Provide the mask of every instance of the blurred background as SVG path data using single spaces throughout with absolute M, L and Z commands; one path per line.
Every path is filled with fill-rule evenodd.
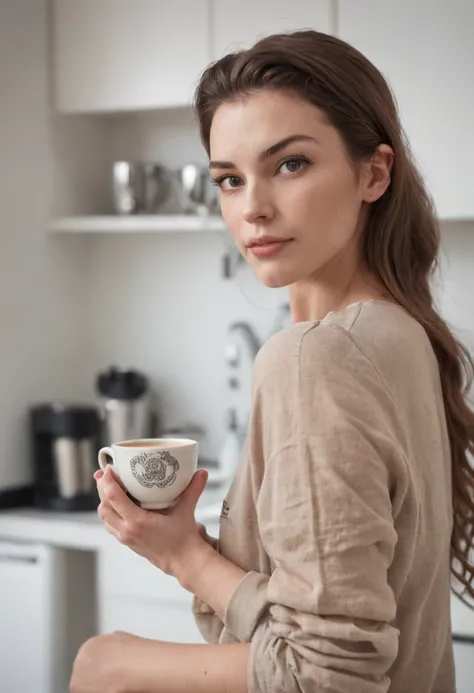
M 199 73 L 211 60 L 273 32 L 310 28 L 336 34 L 356 46 L 380 68 L 393 87 L 411 146 L 433 196 L 442 227 L 442 260 L 433 285 L 440 311 L 470 348 L 474 348 L 474 131 L 474 4 L 469 0 L 245 0 L 233 4 L 222 0 L 0 0 L 0 521 L 0 689 L 6 693 L 65 693 L 75 652 L 82 641 L 96 633 L 122 630 L 157 639 L 201 642 L 190 612 L 191 595 L 107 535 L 94 512 L 98 502 L 91 479 L 99 446 L 118 439 L 165 435 L 198 438 L 201 465 L 210 468 L 210 484 L 200 503 L 198 517 L 216 535 L 221 503 L 240 451 L 248 415 L 251 366 L 260 344 L 290 322 L 286 291 L 264 289 L 239 259 L 221 217 L 215 189 L 211 186 L 191 104 Z M 474 673 L 474 614 L 453 601 L 453 621 L 459 693 L 471 692 Z

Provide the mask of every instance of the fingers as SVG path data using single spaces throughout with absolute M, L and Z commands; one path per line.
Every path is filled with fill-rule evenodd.
M 138 518 L 143 512 L 127 495 L 122 486 L 117 480 L 114 473 L 111 469 L 106 469 L 102 477 L 98 482 L 99 494 L 103 502 L 107 502 L 119 517 L 127 521 L 132 521 Z
M 109 524 L 109 523 L 104 521 L 104 525 L 107 531 L 112 535 L 120 542 L 121 540 L 120 533 L 114 526 Z
M 207 543 L 215 550 L 217 550 L 217 539 L 209 535 L 205 526 L 200 523 L 196 523 L 199 535 Z
M 194 515 L 195 508 L 206 485 L 208 477 L 208 472 L 205 470 L 198 470 L 194 475 L 190 483 L 183 493 L 182 493 L 175 506 L 175 510 L 184 510 Z
M 98 507 L 97 511 L 99 516 L 103 521 L 107 527 L 112 527 L 118 532 L 120 531 L 123 520 L 111 506 L 107 501 L 102 501 Z
M 99 483 L 103 476 L 104 472 L 101 470 L 94 474 L 94 479 L 96 480 L 96 484 L 99 497 L 101 502 L 105 501 L 103 492 L 102 487 L 103 486 Z
M 206 540 L 207 536 L 207 531 L 205 525 L 204 525 L 201 523 L 197 523 L 197 527 L 199 535 L 205 540 Z
M 120 533 L 123 527 L 123 521 L 122 517 L 113 506 L 110 500 L 110 493 L 113 498 L 116 492 L 121 493 L 121 488 L 111 469 L 104 472 L 100 470 L 93 475 L 96 480 L 99 497 L 101 502 L 97 510 L 99 516 L 103 521 L 107 531 L 120 540 Z
M 113 477 L 118 485 L 126 492 L 125 486 L 122 481 L 118 475 L 114 470 L 112 465 L 108 465 L 107 470 L 107 474 L 112 473 Z M 94 478 L 97 482 L 104 477 L 105 471 L 101 469 L 96 471 L 93 475 Z

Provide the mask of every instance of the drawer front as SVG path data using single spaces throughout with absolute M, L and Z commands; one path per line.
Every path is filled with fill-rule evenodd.
M 98 588 L 100 594 L 123 596 L 134 596 L 140 598 L 155 598 L 174 601 L 190 606 L 192 599 L 191 593 L 181 587 L 175 578 L 166 575 L 144 558 L 136 554 L 131 550 L 110 537 L 104 544 L 99 555 L 99 581 Z

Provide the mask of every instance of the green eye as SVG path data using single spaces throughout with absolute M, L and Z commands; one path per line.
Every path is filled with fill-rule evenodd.
M 303 168 L 312 163 L 307 157 L 303 156 L 299 156 L 286 159 L 285 161 L 281 163 L 278 169 L 279 172 L 284 174 L 288 173 L 290 174 L 299 172 Z

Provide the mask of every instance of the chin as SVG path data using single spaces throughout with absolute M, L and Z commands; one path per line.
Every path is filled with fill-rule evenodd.
M 252 267 L 257 277 L 263 285 L 269 288 L 282 288 L 291 285 L 299 278 L 294 271 L 284 270 L 280 267 L 267 265 L 268 266 Z

